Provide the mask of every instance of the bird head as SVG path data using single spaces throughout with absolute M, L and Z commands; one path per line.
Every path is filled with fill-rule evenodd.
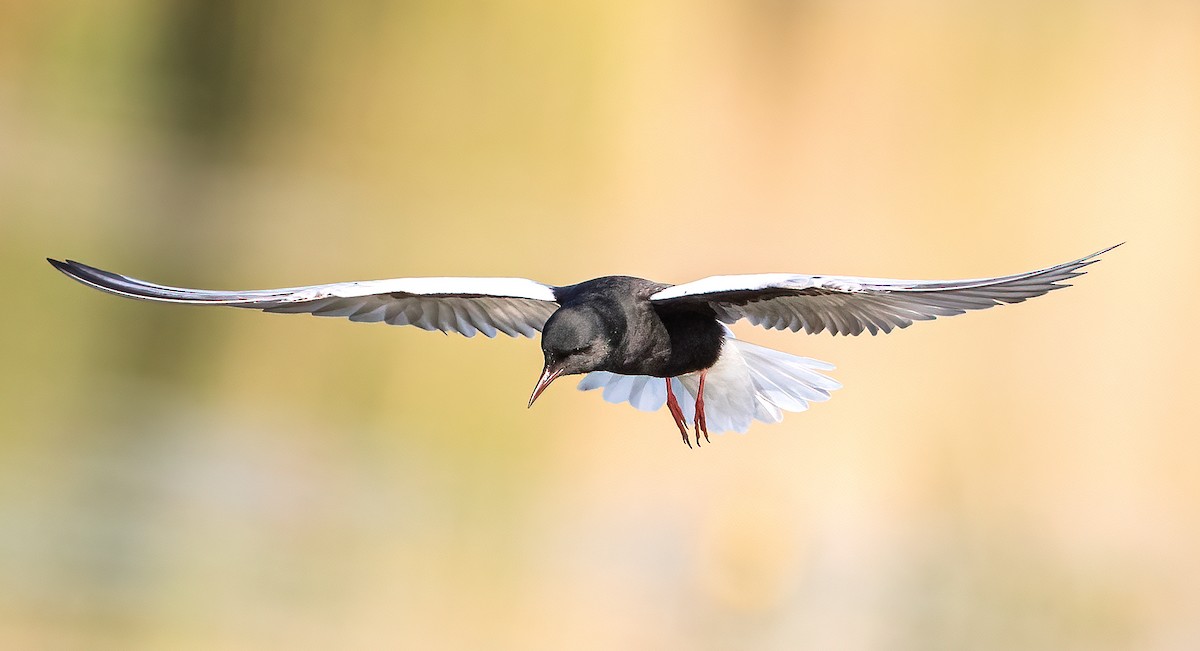
M 563 308 L 552 314 L 544 326 L 541 342 L 545 360 L 543 371 L 529 401 L 529 407 L 550 384 L 561 375 L 580 374 L 601 369 L 611 351 L 611 344 L 604 334 L 604 327 L 599 315 L 592 310 L 583 308 Z

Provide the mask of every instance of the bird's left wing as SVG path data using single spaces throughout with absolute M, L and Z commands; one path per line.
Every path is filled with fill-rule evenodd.
M 309 313 L 319 316 L 338 316 L 361 322 L 384 322 L 394 325 L 413 325 L 424 329 L 459 333 L 471 338 L 477 331 L 493 338 L 498 331 L 511 336 L 534 337 L 558 306 L 553 287 L 523 278 L 470 278 L 466 277 L 412 278 L 349 282 L 280 289 L 235 291 L 213 291 L 164 286 L 105 271 L 76 262 L 49 259 L 50 263 L 65 274 L 82 283 L 107 292 L 132 298 L 166 302 L 237 307 L 284 313 Z
M 1001 277 L 951 281 L 923 281 L 787 274 L 769 274 L 716 276 L 660 290 L 649 298 L 653 303 L 663 308 L 709 305 L 723 322 L 732 323 L 742 318 L 769 329 L 805 330 L 808 335 L 826 330 L 832 334 L 858 335 L 866 331 L 875 334 L 909 326 L 915 321 L 953 315 L 1006 303 L 1017 303 L 1068 286 L 1060 283 L 1083 274 L 1081 269 L 1095 262 L 1114 246 L 1073 261 L 1035 271 Z

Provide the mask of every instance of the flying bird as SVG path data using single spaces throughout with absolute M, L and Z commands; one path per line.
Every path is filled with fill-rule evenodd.
M 805 411 L 812 402 L 825 401 L 840 384 L 820 372 L 835 368 L 827 363 L 762 347 L 735 338 L 727 325 L 743 319 L 768 329 L 851 335 L 887 333 L 921 321 L 1033 298 L 1061 288 L 1114 246 L 1074 261 L 1031 272 L 972 280 L 924 281 L 780 273 L 714 276 L 677 286 L 628 276 L 606 276 L 568 286 L 553 286 L 522 278 L 431 277 L 349 282 L 269 290 L 213 291 L 157 285 L 75 262 L 47 259 L 55 268 L 83 284 L 121 296 L 162 302 L 239 307 L 281 313 L 306 313 L 458 333 L 534 337 L 540 331 L 544 366 L 529 401 L 529 407 L 559 376 L 584 374 L 579 390 L 602 389 L 605 401 L 629 404 L 640 410 L 657 411 L 665 404 L 688 447 L 690 429 L 697 445 L 712 432 L 746 431 L 755 419 L 770 423 L 782 421 L 783 412 Z

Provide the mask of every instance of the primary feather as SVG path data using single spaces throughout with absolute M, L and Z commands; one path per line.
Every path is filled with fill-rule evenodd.
M 896 328 L 905 328 L 915 321 L 953 315 L 1006 303 L 1016 303 L 1068 286 L 1062 283 L 1083 273 L 1081 269 L 1095 262 L 1113 246 L 1074 261 L 1035 271 L 1001 277 L 945 281 L 899 280 L 861 277 L 790 274 L 764 274 L 716 276 L 667 288 L 652 295 L 650 301 L 666 306 L 706 305 L 715 311 L 721 321 L 731 323 L 743 318 L 756 325 L 771 329 L 850 335 L 887 333 Z
M 177 303 L 232 306 L 281 313 L 309 313 L 319 316 L 347 317 L 357 322 L 383 322 L 393 325 L 413 325 L 423 329 L 459 333 L 470 337 L 478 332 L 493 338 L 498 331 L 511 336 L 534 337 L 558 306 L 552 286 L 521 278 L 400 278 L 387 280 L 359 281 L 265 290 L 219 291 L 183 288 L 160 285 L 105 271 L 76 262 L 49 260 L 57 269 L 80 282 L 110 293 L 138 299 Z

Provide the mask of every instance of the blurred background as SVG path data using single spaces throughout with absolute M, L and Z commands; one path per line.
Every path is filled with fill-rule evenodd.
M 1194 287 L 1200 270 L 1200 4 L 1189 0 L 1010 2 L 770 0 L 696 2 L 307 2 L 208 0 L 77 2 L 0 2 L 0 266 L 6 281 L 0 352 L 0 647 L 7 649 L 1200 649 L 1200 444 Z M 137 303 L 72 284 L 43 261 L 63 256 L 165 284 L 231 289 L 423 275 L 517 275 L 562 284 L 616 272 L 678 283 L 712 274 L 783 271 L 916 278 L 976 277 L 1019 272 L 1073 259 L 1124 240 L 1071 289 L 1022 304 L 857 339 L 736 329 L 755 342 L 836 363 L 844 389 L 808 412 L 687 450 L 668 417 L 610 405 L 563 382 L 525 410 L 541 361 L 536 341 L 470 339 L 340 320 Z

